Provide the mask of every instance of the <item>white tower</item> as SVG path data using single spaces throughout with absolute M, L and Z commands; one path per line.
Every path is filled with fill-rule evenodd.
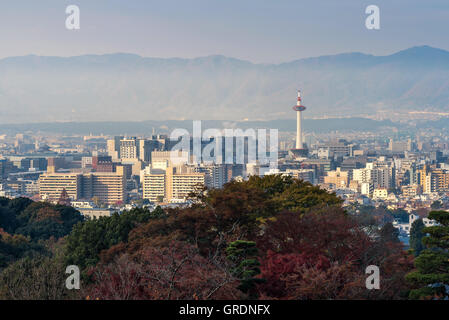
M 301 105 L 301 92 L 302 91 L 298 90 L 297 98 L 297 102 L 296 106 L 293 107 L 293 110 L 295 110 L 297 115 L 297 123 L 296 144 L 296 149 L 303 149 L 304 145 L 303 146 L 302 133 L 302 126 L 301 128 L 302 122 L 302 113 L 306 108 L 305 106 Z

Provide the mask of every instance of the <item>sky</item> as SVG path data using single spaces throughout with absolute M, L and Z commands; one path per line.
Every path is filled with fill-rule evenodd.
M 348 52 L 360 52 L 378 55 L 387 55 L 413 46 L 426 45 L 449 50 L 447 34 L 449 27 L 449 0 L 443 0 L 224 0 L 68 0 L 3 0 L 0 4 L 0 58 L 33 54 L 52 56 L 73 56 L 85 54 L 100 54 L 122 52 L 133 53 L 149 57 L 177 57 L 190 58 L 218 54 L 259 63 L 280 63 L 302 58 Z M 81 30 L 67 30 L 65 26 L 66 15 L 65 10 L 68 5 L 78 5 L 81 13 Z M 365 26 L 365 8 L 369 5 L 377 5 L 380 9 L 380 30 L 368 30 Z

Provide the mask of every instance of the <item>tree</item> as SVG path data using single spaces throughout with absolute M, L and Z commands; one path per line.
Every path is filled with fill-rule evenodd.
M 0 232 L 0 260 L 5 259 L 4 283 L 0 295 L 9 298 L 29 295 L 29 299 L 40 298 L 63 297 L 64 292 L 58 287 L 61 267 L 73 264 L 80 267 L 83 280 L 90 280 L 82 286 L 85 299 L 245 299 L 258 297 L 268 299 L 400 299 L 409 288 L 404 276 L 412 269 L 411 259 L 397 238 L 397 231 L 390 223 L 394 214 L 386 208 L 367 208 L 363 213 L 363 220 L 357 213 L 349 214 L 341 207 L 341 200 L 335 195 L 303 181 L 278 175 L 264 177 L 251 177 L 248 181 L 227 183 L 222 190 L 198 190 L 191 206 L 172 209 L 157 208 L 151 212 L 141 208 L 108 217 L 84 221 L 76 210 L 66 206 L 0 199 L 0 222 L 9 228 L 10 232 Z M 369 265 L 379 266 L 381 274 L 381 290 L 367 290 L 365 286 L 365 268 Z M 59 240 L 61 255 L 52 254 L 52 237 L 65 237 Z M 38 243 L 45 249 L 41 254 L 30 249 Z M 30 276 L 19 274 L 21 269 L 26 270 Z M 28 294 L 25 290 L 26 286 L 34 287 Z
M 400 242 L 399 237 L 399 231 L 398 229 L 394 227 L 392 223 L 388 223 L 383 226 L 382 227 L 380 231 L 380 236 L 383 241 L 388 242 L 396 242 L 396 243 Z
M 237 288 L 241 291 L 248 294 L 250 298 L 258 298 L 255 289 L 257 284 L 264 282 L 264 280 L 256 277 L 261 273 L 260 268 L 260 263 L 258 260 L 258 250 L 254 241 L 238 240 L 230 243 L 226 250 L 228 260 L 232 262 L 233 266 L 230 273 L 240 280 L 240 284 Z
M 370 237 L 365 231 L 365 227 L 357 224 L 356 220 L 337 207 L 327 207 L 323 208 L 315 208 L 304 214 L 296 212 L 285 212 L 268 221 L 261 236 L 257 240 L 257 246 L 261 251 L 261 276 L 267 282 L 258 286 L 262 298 L 271 299 L 397 299 L 403 298 L 403 292 L 408 290 L 404 277 L 410 270 L 412 265 L 401 244 L 382 240 L 378 232 Z M 366 278 L 365 269 L 369 265 L 376 265 L 381 269 L 381 290 L 366 290 L 364 282 Z
M 76 296 L 76 290 L 72 291 L 66 289 L 65 284 L 66 276 L 65 271 L 66 267 L 63 263 L 63 259 L 55 257 L 53 258 L 46 256 L 40 255 L 32 258 L 28 257 L 21 259 L 7 267 L 0 275 L 0 299 L 19 300 L 56 300 L 69 299 Z
M 6 232 L 13 233 L 20 224 L 18 217 L 27 207 L 34 202 L 27 198 L 17 198 L 13 199 L 3 198 L 0 197 L 0 228 L 4 229 Z
M 60 205 L 69 206 L 71 205 L 71 201 L 69 196 L 65 188 L 64 187 L 59 198 L 58 203 Z
M 0 271 L 5 268 L 10 264 L 22 258 L 27 257 L 32 257 L 39 254 L 44 253 L 46 251 L 43 245 L 33 242 L 28 238 L 22 235 L 18 234 L 11 235 L 7 233 L 0 228 Z
M 72 231 L 67 238 L 66 247 L 66 260 L 67 264 L 74 264 L 80 267 L 80 269 L 84 269 L 89 266 L 94 266 L 100 259 L 100 253 L 104 250 L 108 249 L 114 245 L 127 242 L 130 231 L 140 224 L 144 223 L 154 217 L 160 218 L 161 213 L 161 209 L 155 210 L 151 213 L 148 209 L 136 208 L 121 214 L 115 213 L 109 217 L 101 217 L 97 219 L 85 221 L 74 226 Z
M 227 271 L 225 257 L 203 257 L 196 247 L 180 242 L 173 242 L 167 247 L 149 247 L 137 252 L 132 256 L 126 253 L 116 257 L 113 262 L 106 264 L 101 264 L 89 271 L 93 282 L 83 294 L 91 299 L 124 300 L 140 300 L 144 299 L 159 300 L 192 300 L 215 299 L 237 299 L 242 297 L 235 287 L 236 279 Z
M 419 256 L 419 255 L 424 248 L 424 246 L 422 242 L 422 239 L 424 236 L 423 230 L 425 227 L 424 223 L 423 223 L 422 219 L 418 219 L 413 222 L 412 225 L 410 232 L 410 247 L 413 251 L 414 256 Z
M 62 205 L 56 205 L 40 202 L 34 202 L 28 206 L 21 212 L 18 214 L 17 218 L 19 225 L 14 232 L 28 236 L 35 240 L 44 239 L 48 239 L 52 236 L 58 238 L 63 237 L 71 232 L 73 226 L 84 220 L 84 217 L 74 208 Z
M 431 209 L 434 210 L 438 210 L 442 208 L 443 207 L 443 203 L 440 201 L 439 200 L 435 200 L 431 205 Z
M 449 213 L 445 211 L 433 211 L 429 214 L 428 218 L 436 221 L 439 225 L 423 228 L 422 233 L 428 234 L 421 239 L 426 248 L 415 260 L 415 264 L 416 270 L 407 275 L 407 280 L 411 283 L 414 288 L 409 295 L 411 299 L 443 299 L 449 297 L 449 292 L 448 288 L 449 284 Z

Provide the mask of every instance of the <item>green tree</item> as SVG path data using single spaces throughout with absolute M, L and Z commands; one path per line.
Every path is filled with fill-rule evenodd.
M 257 298 L 257 295 L 254 290 L 257 284 L 263 282 L 264 280 L 256 277 L 261 273 L 260 268 L 260 263 L 258 259 L 258 250 L 254 241 L 238 240 L 230 243 L 226 250 L 228 260 L 229 260 L 234 264 L 231 270 L 231 274 L 240 280 L 239 290 L 249 295 L 250 298 Z
M 21 258 L 27 257 L 31 257 L 46 251 L 43 245 L 33 242 L 28 238 L 22 235 L 18 234 L 11 235 L 5 232 L 0 229 L 0 271 L 7 266 Z
M 406 278 L 414 288 L 410 293 L 409 297 L 412 299 L 427 299 L 448 297 L 448 293 L 446 288 L 449 284 L 449 213 L 445 211 L 433 211 L 429 214 L 428 218 L 436 221 L 439 225 L 423 228 L 423 233 L 428 234 L 421 239 L 426 248 L 415 260 L 415 266 L 417 270 L 408 274 Z
M 0 299 L 17 300 L 57 300 L 76 298 L 77 290 L 68 290 L 65 286 L 65 281 L 68 275 L 65 274 L 66 267 L 61 258 L 40 255 L 32 258 L 28 257 L 21 259 L 10 265 L 0 273 Z
M 158 209 L 151 212 L 148 210 L 140 208 L 136 208 L 121 214 L 115 213 L 110 217 L 101 217 L 98 219 L 88 220 L 75 226 L 70 234 L 67 238 L 66 247 L 66 255 L 67 263 L 76 265 L 83 269 L 89 266 L 94 266 L 99 260 L 99 256 L 100 252 L 109 248 L 121 242 L 127 243 L 129 232 L 139 224 L 146 222 L 151 218 L 156 217 L 160 217 L 162 209 Z
M 423 223 L 422 219 L 418 219 L 413 222 L 410 232 L 410 247 L 413 251 L 414 256 L 419 256 L 419 255 L 424 248 L 424 246 L 422 242 L 422 239 L 424 235 L 423 230 L 425 227 L 424 223 Z
M 53 205 L 41 202 L 34 202 L 29 205 L 22 211 L 18 214 L 17 219 L 19 221 L 19 225 L 14 232 L 28 236 L 34 240 L 45 239 L 52 237 L 58 238 L 63 237 L 70 233 L 74 225 L 84 220 L 84 217 L 75 209 L 71 207 L 62 205 Z
M 33 201 L 27 198 L 20 198 L 10 199 L 1 197 L 0 200 L 0 228 L 4 229 L 7 233 L 14 233 L 15 229 L 21 224 L 18 220 L 18 215 L 26 209 L 27 207 L 33 203 Z

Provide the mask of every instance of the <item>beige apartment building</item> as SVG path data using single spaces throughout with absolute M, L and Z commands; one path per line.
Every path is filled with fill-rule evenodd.
M 58 201 L 60 197 L 63 190 L 65 189 L 70 198 L 76 200 L 81 198 L 82 193 L 81 184 L 82 178 L 82 174 L 64 173 L 47 173 L 41 175 L 38 180 L 39 188 L 39 194 L 42 200 L 46 200 L 51 202 Z
M 327 176 L 324 177 L 324 183 L 327 184 L 333 184 L 338 188 L 345 188 L 347 187 L 349 182 L 348 173 L 347 171 L 343 171 L 339 168 L 338 167 L 335 171 L 331 171 L 327 172 Z
M 85 174 L 77 173 L 50 173 L 42 174 L 39 179 L 39 192 L 41 199 L 53 202 L 58 201 L 64 188 L 72 200 L 89 199 L 97 198 L 101 203 L 108 204 L 115 204 L 126 201 L 126 177 L 122 174 L 118 173 L 98 172 Z
M 165 170 L 157 169 L 152 169 L 149 173 L 145 173 L 143 177 L 143 198 L 155 202 L 160 202 L 161 197 L 168 202 L 185 201 L 189 194 L 199 186 L 204 186 L 206 182 L 206 173 L 202 172 L 190 172 L 189 168 L 185 167 L 169 167 Z
M 384 188 L 375 188 L 373 192 L 373 199 L 386 200 L 388 196 L 388 190 Z
M 166 171 L 166 197 L 169 202 L 175 200 L 182 200 L 188 197 L 189 194 L 193 191 L 199 186 L 204 186 L 206 181 L 206 173 L 176 173 L 175 168 L 169 167 Z
M 166 181 L 165 171 L 163 170 L 153 169 L 150 173 L 144 174 L 142 183 L 143 187 L 143 199 L 147 199 L 153 202 L 162 202 L 166 195 L 165 191 L 166 191 L 165 185 Z
M 101 203 L 110 204 L 114 204 L 124 202 L 126 199 L 126 181 L 125 176 L 120 174 L 112 173 L 95 172 L 83 175 L 83 198 L 90 199 L 97 198 Z

